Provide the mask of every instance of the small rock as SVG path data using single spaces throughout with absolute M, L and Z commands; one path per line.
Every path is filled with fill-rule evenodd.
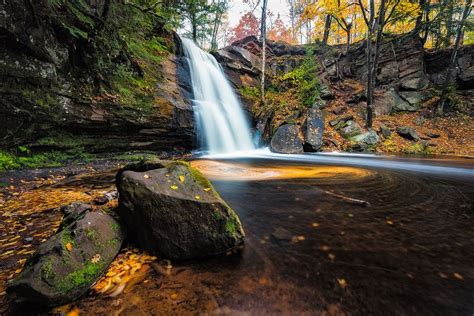
M 398 134 L 399 135 L 404 138 L 411 140 L 417 141 L 420 139 L 418 135 L 415 130 L 411 127 L 405 126 L 401 126 L 403 127 L 398 127 L 396 130 Z
M 426 133 L 427 136 L 431 138 L 439 138 L 441 135 L 437 133 L 431 132 Z
M 378 143 L 379 139 L 379 138 L 376 132 L 374 131 L 369 131 L 369 132 L 352 137 L 351 140 L 356 142 L 359 143 L 363 143 L 367 145 L 374 145 Z
M 380 126 L 380 131 L 384 138 L 386 138 L 390 137 L 392 132 L 391 131 L 386 125 L 382 124 Z
M 346 122 L 345 126 L 341 129 L 339 131 L 342 137 L 343 136 L 345 138 L 349 138 L 353 137 L 362 133 L 362 129 L 358 123 L 354 121 L 351 120 Z
M 275 229 L 271 235 L 274 238 L 278 241 L 291 241 L 293 236 L 292 235 L 289 231 L 281 227 L 279 227 Z
M 336 115 L 340 115 L 346 112 L 347 111 L 347 107 L 343 106 L 339 106 L 335 108 L 334 108 L 332 112 Z
M 346 116 L 334 119 L 329 122 L 330 126 L 334 127 L 335 126 L 341 123 L 345 123 L 346 122 L 354 119 L 352 115 L 348 115 Z

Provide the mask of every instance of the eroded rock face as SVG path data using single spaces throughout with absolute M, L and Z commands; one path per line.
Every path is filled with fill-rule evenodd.
M 272 151 L 277 153 L 292 154 L 297 154 L 303 152 L 303 144 L 299 136 L 299 128 L 295 125 L 286 124 L 279 127 L 276 132 L 273 136 L 271 140 L 270 147 Z
M 110 43 L 97 43 L 93 35 L 100 27 L 100 18 L 94 19 L 89 17 L 99 17 L 107 0 L 63 1 L 57 6 L 53 6 L 44 1 L 32 1 L 29 6 L 20 1 L 7 1 L 0 4 L 0 30 L 2 37 L 0 48 L 0 80 L 2 84 L 0 91 L 0 119 L 3 125 L 0 131 L 0 147 L 7 147 L 28 143 L 35 145 L 36 140 L 44 136 L 69 133 L 75 135 L 97 137 L 108 146 L 104 151 L 120 151 L 138 149 L 168 149 L 178 146 L 188 150 L 194 146 L 194 131 L 192 107 L 185 82 L 189 74 L 183 69 L 179 54 L 169 54 L 161 64 L 156 63 L 156 72 L 146 74 L 157 79 L 156 91 L 145 97 L 143 103 L 130 101 L 125 96 L 112 93 L 103 93 L 103 87 L 111 85 L 111 78 L 104 78 L 104 74 L 94 68 L 95 60 L 104 56 L 96 56 L 94 45 L 106 45 Z M 127 47 L 116 47 L 106 53 L 110 55 L 117 55 L 115 64 L 120 64 L 138 78 L 143 77 L 143 71 L 132 57 L 127 57 Z M 169 43 L 169 50 L 177 49 L 173 34 L 157 26 L 156 33 Z M 81 12 L 77 15 L 86 17 L 91 23 L 84 23 L 72 12 Z M 99 32 L 107 32 L 111 39 L 115 36 L 110 29 L 104 28 Z M 71 35 L 71 27 L 81 34 Z M 116 9 L 117 3 L 111 2 L 112 10 Z
M 8 292 L 16 295 L 19 299 L 41 305 L 53 306 L 63 304 L 74 300 L 86 293 L 93 284 L 106 270 L 120 250 L 125 234 L 117 220 L 107 213 L 100 211 L 92 211 L 90 205 L 79 203 L 75 203 L 63 209 L 65 216 L 59 231 L 45 242 L 39 246 L 36 253 L 26 262 L 24 270 L 9 284 Z
M 158 161 L 129 165 L 117 174 L 117 186 L 119 193 L 119 206 L 117 213 L 129 232 L 130 237 L 137 242 L 140 248 L 169 259 L 179 260 L 216 255 L 243 243 L 244 232 L 237 214 L 223 201 L 207 179 L 202 176 L 199 171 L 182 162 L 162 162 Z

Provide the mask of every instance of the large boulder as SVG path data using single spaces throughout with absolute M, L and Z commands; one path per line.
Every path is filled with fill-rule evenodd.
M 381 95 L 375 97 L 375 115 L 385 115 L 390 113 L 393 111 L 416 111 L 417 109 L 402 99 L 400 97 L 393 88 L 392 88 L 387 91 Z
M 122 221 L 128 229 L 131 239 L 136 241 L 141 248 L 164 258 L 179 260 L 216 255 L 243 243 L 244 232 L 237 214 L 225 203 L 214 189 L 208 180 L 203 177 L 200 172 L 184 162 L 173 162 L 153 161 L 129 165 L 119 172 L 116 179 L 119 193 L 119 206 L 116 211 Z
M 41 305 L 53 306 L 63 304 L 74 300 L 86 293 L 89 289 L 106 270 L 121 248 L 125 235 L 118 221 L 112 216 L 102 211 L 93 211 L 90 205 L 79 203 L 75 203 L 63 209 L 65 217 L 57 233 L 41 244 L 34 255 L 26 262 L 24 270 L 9 284 L 8 291 L 22 300 Z
M 273 136 L 270 143 L 270 147 L 273 152 L 288 154 L 297 154 L 303 152 L 303 145 L 300 139 L 299 134 L 299 128 L 295 125 L 286 124 L 279 127 L 276 132 Z
M 308 115 L 305 123 L 303 127 L 304 138 L 305 142 L 303 146 L 305 151 L 313 152 L 319 150 L 322 145 L 322 140 L 324 129 L 324 122 L 323 113 L 320 109 L 316 108 L 309 108 L 308 111 Z
M 406 90 L 412 91 L 423 90 L 427 88 L 429 84 L 429 81 L 426 76 L 422 71 L 421 73 L 417 74 L 419 75 L 411 78 L 407 78 L 403 81 L 401 82 L 400 87 L 401 89 Z

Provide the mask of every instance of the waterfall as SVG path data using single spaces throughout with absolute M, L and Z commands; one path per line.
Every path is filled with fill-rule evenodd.
M 184 53 L 188 60 L 194 97 L 193 102 L 193 106 L 198 136 L 202 138 L 202 149 L 210 154 L 228 153 L 242 151 L 247 151 L 255 149 L 252 139 L 248 122 L 240 103 L 236 95 L 225 76 L 220 66 L 214 57 L 210 54 L 202 50 L 190 39 L 182 38 Z

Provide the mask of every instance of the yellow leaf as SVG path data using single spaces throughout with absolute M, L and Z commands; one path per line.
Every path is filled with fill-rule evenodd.
M 211 188 L 207 187 L 209 188 L 204 188 L 204 191 L 207 192 L 211 190 Z
M 320 226 L 319 223 L 315 222 L 313 224 L 312 222 L 312 227 L 315 228 L 319 227 Z
M 199 197 L 201 196 L 197 195 L 194 197 L 198 200 L 201 198 Z
M 337 280 L 338 284 L 342 287 L 340 288 L 344 288 L 348 286 L 348 285 L 345 279 L 341 278 L 343 279 L 339 279 L 339 277 Z
M 178 295 L 176 293 L 172 293 L 174 294 L 171 294 L 170 298 L 171 296 L 171 299 L 175 300 L 178 299 Z
M 394 223 L 392 221 L 388 220 L 385 222 L 389 225 L 393 225 Z
M 73 309 L 66 313 L 66 316 L 79 316 L 80 314 L 80 309 L 76 307 L 73 308 Z
M 94 255 L 91 259 L 92 264 L 93 263 L 97 263 L 99 262 L 101 258 L 100 254 L 98 254 Z
M 169 187 L 173 190 L 177 190 L 179 188 L 175 185 L 173 185 Z
M 72 251 L 73 247 L 72 243 L 68 242 L 65 246 L 65 247 L 70 253 Z
M 180 175 L 179 177 L 179 181 L 182 182 L 184 182 L 185 178 L 184 175 Z
M 144 177 L 146 179 L 150 178 L 151 177 L 147 174 L 145 174 Z
M 454 278 L 458 279 L 459 280 L 464 280 L 464 278 L 461 274 L 454 272 L 456 273 L 453 273 Z

